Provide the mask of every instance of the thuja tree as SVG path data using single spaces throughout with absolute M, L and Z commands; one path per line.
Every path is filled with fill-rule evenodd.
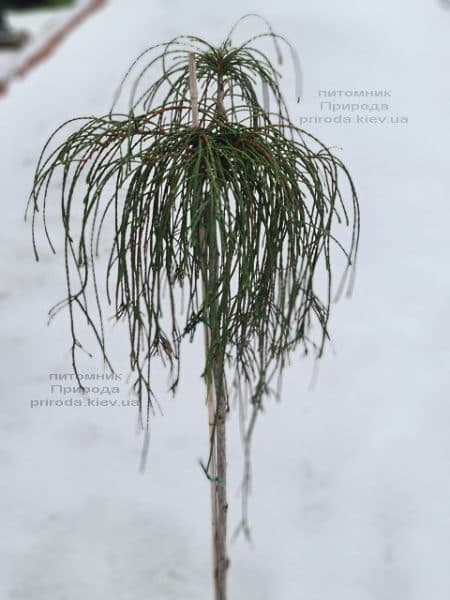
M 245 463 L 242 528 L 248 533 L 246 502 L 250 475 L 249 445 L 257 416 L 292 354 L 298 349 L 321 356 L 328 336 L 332 284 L 331 260 L 334 248 L 344 257 L 343 282 L 355 263 L 359 225 L 357 196 L 347 168 L 327 146 L 293 124 L 280 88 L 280 70 L 258 44 L 266 38 L 273 42 L 279 64 L 284 43 L 292 56 L 298 87 L 299 65 L 294 49 L 267 24 L 266 31 L 234 46 L 235 26 L 222 44 L 216 47 L 197 37 L 183 36 L 148 50 L 134 62 L 123 83 L 131 83 L 130 111 L 123 115 L 113 110 L 105 116 L 71 121 L 77 127 L 58 145 L 52 137 L 44 149 L 37 168 L 29 207 L 35 230 L 39 214 L 51 245 L 45 214 L 52 176 L 62 174 L 61 217 L 63 227 L 67 297 L 50 311 L 51 317 L 64 307 L 69 312 L 73 369 L 78 378 L 78 354 L 83 348 L 78 331 L 79 314 L 88 321 L 106 364 L 111 368 L 103 321 L 106 310 L 128 325 L 130 365 L 144 423 L 155 401 L 151 368 L 157 357 L 170 368 L 172 392 L 176 390 L 179 379 L 182 342 L 191 341 L 199 330 L 203 330 L 205 349 L 203 370 L 209 418 L 209 460 L 202 466 L 211 483 L 215 599 L 225 600 L 227 565 L 227 478 L 226 423 L 232 394 L 238 398 L 242 410 Z M 109 257 L 105 270 L 99 275 L 97 258 L 101 240 L 109 240 Z M 148 74 L 156 68 L 159 76 L 146 84 Z M 340 235 L 344 226 L 350 231 L 343 241 Z M 185 297 L 180 318 L 180 295 Z

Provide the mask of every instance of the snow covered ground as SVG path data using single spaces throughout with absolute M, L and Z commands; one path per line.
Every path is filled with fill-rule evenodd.
M 286 374 L 282 403 L 269 403 L 256 431 L 254 450 L 254 492 L 251 503 L 254 548 L 240 539 L 231 546 L 230 600 L 447 600 L 450 596 L 448 557 L 450 550 L 450 438 L 448 222 L 449 217 L 448 174 L 450 11 L 438 0 L 399 0 L 395 3 L 322 0 L 311 3 L 235 0 L 219 3 L 172 0 L 113 0 L 71 36 L 57 52 L 0 100 L 0 237 L 1 379 L 0 428 L 1 600 L 136 600 L 211 600 L 208 484 L 197 465 L 207 448 L 206 416 L 200 378 L 201 339 L 188 354 L 179 396 L 163 398 L 164 415 L 153 419 L 147 473 L 137 472 L 142 438 L 136 434 L 135 408 L 31 408 L 31 401 L 52 398 L 50 374 L 70 373 L 66 316 L 46 327 L 46 311 L 65 294 L 61 259 L 44 250 L 40 264 L 34 264 L 29 227 L 22 218 L 40 148 L 56 126 L 72 116 L 106 113 L 120 77 L 134 56 L 146 46 L 182 33 L 200 34 L 218 42 L 241 13 L 259 11 L 299 49 L 304 75 L 304 101 L 291 113 L 316 135 L 339 148 L 357 183 L 362 209 L 362 236 L 356 287 L 352 298 L 336 305 L 332 325 L 335 353 L 330 349 L 321 364 L 317 384 L 309 391 L 312 369 L 310 362 L 295 363 Z M 391 109 L 369 115 L 388 118 L 383 122 L 325 122 L 323 118 L 351 113 L 320 107 L 319 90 L 388 90 L 392 96 L 368 101 L 389 103 Z M 238 482 L 242 471 L 236 412 L 230 421 L 230 527 L 239 520 Z M 117 372 L 127 373 L 120 337 L 116 338 Z M 101 373 L 100 360 L 86 361 L 86 373 Z M 360 97 L 336 97 L 334 103 L 363 103 Z M 257 22 L 243 28 L 243 32 L 259 32 Z M 53 207 L 50 224 L 57 225 L 58 209 Z M 368 113 L 362 109 L 352 112 L 356 121 Z

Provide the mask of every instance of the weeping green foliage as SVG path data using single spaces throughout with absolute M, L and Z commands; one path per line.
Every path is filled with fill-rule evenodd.
M 129 324 L 130 366 L 135 375 L 134 387 L 142 403 L 153 401 L 151 366 L 156 355 L 168 362 L 172 375 L 172 391 L 178 383 L 181 345 L 206 325 L 210 338 L 203 374 L 208 381 L 217 368 L 226 394 L 234 385 L 245 401 L 258 410 L 274 376 L 281 373 L 291 353 L 299 347 L 321 355 L 328 335 L 332 284 L 331 259 L 333 248 L 344 255 L 347 272 L 354 265 L 357 248 L 359 219 L 356 192 L 346 167 L 324 144 L 292 124 L 279 85 L 280 74 L 266 54 L 253 45 L 263 39 L 273 40 L 280 61 L 283 38 L 269 31 L 234 47 L 230 36 L 217 48 L 196 37 L 181 37 L 145 52 L 133 65 L 121 87 L 132 81 L 129 114 L 116 113 L 74 121 L 79 127 L 53 150 L 51 139 L 40 158 L 30 203 L 34 234 L 38 216 L 42 217 L 47 237 L 46 212 L 50 180 L 57 174 L 62 174 L 61 215 L 64 228 L 67 299 L 52 309 L 52 314 L 67 306 L 71 325 L 73 368 L 77 374 L 77 353 L 82 345 L 77 335 L 75 312 L 86 316 L 106 361 L 108 357 L 103 324 L 105 310 Z M 103 235 L 110 239 L 110 254 L 106 273 L 107 297 L 101 297 L 95 258 Z M 188 56 L 194 51 L 198 82 L 199 126 L 192 127 Z M 348 225 L 351 233 L 346 246 L 335 237 L 335 226 Z M 154 66 L 160 68 L 160 76 L 148 87 L 146 77 Z M 298 87 L 301 75 L 295 53 L 291 50 Z M 185 297 L 184 312 L 180 318 L 180 291 Z M 81 224 L 72 216 L 82 206 Z

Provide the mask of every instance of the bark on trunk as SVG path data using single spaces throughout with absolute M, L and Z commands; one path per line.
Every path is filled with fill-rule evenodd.
M 229 564 L 227 553 L 227 515 L 228 509 L 226 479 L 227 473 L 226 430 L 227 403 L 223 383 L 222 367 L 214 368 L 212 380 L 208 384 L 207 400 L 209 424 L 209 438 L 212 445 L 212 451 L 209 471 L 211 476 L 211 503 L 212 535 L 214 582 L 214 600 L 227 600 L 227 571 Z M 209 328 L 205 325 L 205 348 L 207 357 L 210 350 L 210 335 Z
M 227 514 L 228 510 L 226 480 L 227 470 L 226 443 L 226 419 L 227 411 L 226 400 L 223 389 L 222 378 L 218 379 L 219 375 L 216 375 L 217 404 L 215 436 L 216 456 L 216 470 L 217 482 L 212 483 L 215 492 L 215 496 L 217 519 L 217 527 L 215 533 L 216 559 L 216 566 L 214 574 L 215 582 L 215 600 L 226 600 L 227 596 L 227 571 L 229 563 L 227 552 Z
M 214 358 L 215 365 L 212 371 L 212 376 L 207 383 L 207 398 L 209 425 L 209 437 L 212 448 L 211 458 L 209 468 L 211 479 L 211 507 L 214 583 L 214 600 L 227 600 L 227 571 L 229 563 L 227 555 L 227 514 L 228 508 L 226 482 L 227 465 L 226 454 L 226 427 L 227 401 L 223 381 L 224 354 L 219 352 L 219 357 Z M 203 299 L 206 300 L 207 291 L 217 283 L 217 251 L 216 226 L 214 209 L 211 205 L 205 212 L 203 222 L 200 227 L 200 233 L 202 248 L 202 265 Z M 192 127 L 199 127 L 198 92 L 195 58 L 194 53 L 189 54 L 189 81 L 191 97 L 192 115 Z M 209 312 L 209 326 L 205 324 L 205 355 L 206 360 L 217 350 L 211 347 L 211 331 L 216 325 L 214 305 Z M 222 93 L 219 89 L 219 105 L 222 105 Z

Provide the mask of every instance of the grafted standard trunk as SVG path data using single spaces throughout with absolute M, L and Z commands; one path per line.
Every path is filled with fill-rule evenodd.
M 211 453 L 209 464 L 209 476 L 211 480 L 211 503 L 214 591 L 214 600 L 227 600 L 227 571 L 229 564 L 227 553 L 227 514 L 228 508 L 226 482 L 227 467 L 226 450 L 226 429 L 227 401 L 223 377 L 224 353 L 212 347 L 211 332 L 217 327 L 214 303 L 208 314 L 208 324 L 205 324 L 205 359 L 214 356 L 211 375 L 207 380 L 207 399 Z M 206 301 L 208 290 L 216 290 L 218 252 L 216 232 L 216 220 L 214 206 L 210 203 L 205 212 L 200 232 L 202 247 L 202 276 L 203 298 Z M 198 98 L 198 89 L 195 60 L 195 56 L 192 52 L 189 57 L 190 75 L 190 87 L 192 111 L 192 127 L 199 127 Z M 218 98 L 218 106 L 222 105 L 222 91 L 219 83 Z

